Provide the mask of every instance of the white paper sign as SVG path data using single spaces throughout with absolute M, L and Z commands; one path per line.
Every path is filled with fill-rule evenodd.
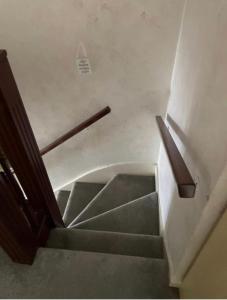
M 80 44 L 78 48 L 76 62 L 78 71 L 80 75 L 89 74 L 91 74 L 91 67 L 87 54 L 85 47 L 81 41 Z
M 91 70 L 90 63 L 88 58 L 84 57 L 85 58 L 77 58 L 76 61 L 77 66 L 78 70 L 78 71 L 81 75 L 84 74 L 91 74 Z

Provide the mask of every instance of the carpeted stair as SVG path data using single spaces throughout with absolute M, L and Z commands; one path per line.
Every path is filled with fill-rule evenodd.
M 53 253 L 53 257 L 59 256 L 59 263 L 65 269 L 61 275 L 68 278 L 66 274 L 67 267 L 70 274 L 70 278 L 67 283 L 67 289 L 58 287 L 54 293 L 50 286 L 46 296 L 68 298 L 179 298 L 177 289 L 169 287 L 168 264 L 164 255 L 163 242 L 159 232 L 158 196 L 155 190 L 155 181 L 154 176 L 141 176 L 120 174 L 116 176 L 106 184 L 76 182 L 71 192 L 67 191 L 59 191 L 57 201 L 67 228 L 56 228 L 51 231 L 47 245 L 49 252 L 44 254 L 51 256 L 51 251 L 58 251 Z M 55 277 L 50 285 L 58 284 Z
M 83 210 L 105 185 L 105 184 L 88 183 L 80 182 L 78 182 L 74 183 L 70 196 L 68 193 L 68 199 L 67 206 L 65 203 L 65 210 L 63 214 L 63 220 L 65 224 L 65 225 L 69 225 L 75 218 L 75 216 L 78 216 Z M 59 195 L 60 197 L 61 195 L 61 190 Z

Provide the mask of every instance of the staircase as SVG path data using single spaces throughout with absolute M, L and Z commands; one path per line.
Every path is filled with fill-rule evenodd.
M 178 290 L 168 286 L 168 265 L 164 255 L 162 238 L 159 234 L 158 196 L 155 190 L 155 181 L 153 176 L 117 175 L 106 184 L 76 182 L 71 191 L 59 191 L 57 201 L 65 223 L 68 227 L 63 229 L 56 228 L 51 232 L 47 246 L 49 248 L 61 249 L 68 254 L 69 263 L 73 265 L 76 271 L 71 274 L 74 281 L 67 284 L 67 291 L 61 296 L 79 298 L 178 298 Z M 54 297 L 58 297 L 57 293 Z
M 140 176 L 118 175 L 106 184 L 86 183 L 75 183 L 71 192 L 65 191 L 60 191 L 57 199 L 61 214 L 60 215 L 45 167 L 19 93 L 5 50 L 0 50 L 0 64 L 1 124 L 0 128 L 1 146 L 28 198 L 15 193 L 15 177 L 12 181 L 11 169 L 7 169 L 1 172 L 1 192 L 0 245 L 0 284 L 1 298 L 178 298 L 178 290 L 169 287 L 168 270 L 168 263 L 164 256 L 162 239 L 159 235 L 158 195 L 155 191 L 155 181 L 153 176 Z M 42 155 L 59 145 L 64 141 L 95 122 L 110 112 L 110 108 L 106 107 L 96 114 L 41 150 Z M 173 158 L 174 170 L 180 171 L 176 166 L 182 165 L 182 161 L 176 158 L 177 149 L 173 147 L 169 151 Z M 45 247 L 41 247 L 46 239 L 53 224 L 63 225 L 62 217 L 67 228 L 56 228 L 50 232 L 49 239 Z M 17 151 L 12 146 L 12 140 L 8 136 L 13 136 Z
M 56 228 L 51 231 L 46 247 L 38 249 L 32 265 L 16 264 L 0 247 L 0 289 L 2 298 L 148 298 L 178 298 L 178 290 L 169 287 L 168 264 L 164 255 L 162 238 L 159 234 L 158 195 L 155 191 L 155 181 L 153 176 L 140 176 L 118 175 L 106 184 L 86 183 L 75 182 L 71 192 L 65 191 L 60 191 L 57 200 L 65 223 L 67 228 Z

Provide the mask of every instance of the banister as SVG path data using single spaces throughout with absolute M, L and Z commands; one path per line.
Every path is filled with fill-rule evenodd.
M 106 107 L 83 122 L 69 131 L 65 134 L 58 138 L 53 142 L 47 146 L 40 150 L 40 154 L 43 155 L 60 145 L 81 131 L 88 127 L 102 118 L 106 115 L 111 112 L 111 110 L 109 106 Z
M 0 50 L 0 145 L 1 151 L 0 156 L 2 168 L 0 172 L 0 243 L 2 247 L 14 261 L 22 263 L 27 263 L 31 264 L 38 248 L 45 245 L 50 231 L 54 227 L 64 227 L 62 217 L 43 161 L 40 156 L 40 152 L 26 112 L 5 50 Z M 15 177 L 11 172 L 12 168 L 15 172 Z
M 196 185 L 178 149 L 170 133 L 161 116 L 156 116 L 156 121 L 158 125 L 161 134 L 162 140 L 166 150 L 176 182 L 177 184 L 179 196 L 182 198 L 193 198 L 195 194 L 196 186 Z
M 17 178 L 20 183 L 32 209 L 37 217 L 39 224 L 37 230 L 45 235 L 46 239 L 51 228 L 57 226 L 64 227 L 64 225 L 60 211 L 53 191 L 50 182 L 44 163 L 40 156 L 40 152 L 32 129 L 19 91 L 5 50 L 0 50 L 0 146 L 11 166 L 15 172 Z M 42 232 L 41 227 L 44 223 L 44 227 Z M 47 219 L 46 223 L 42 222 Z

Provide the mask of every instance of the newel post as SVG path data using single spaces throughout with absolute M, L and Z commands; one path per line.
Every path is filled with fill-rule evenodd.
M 0 145 L 14 170 L 18 178 L 29 201 L 39 217 L 41 225 L 45 217 L 47 224 L 49 228 L 57 226 L 63 227 L 64 225 L 44 164 L 35 138 L 26 112 L 18 89 L 7 57 L 7 52 L 4 50 L 0 50 Z

